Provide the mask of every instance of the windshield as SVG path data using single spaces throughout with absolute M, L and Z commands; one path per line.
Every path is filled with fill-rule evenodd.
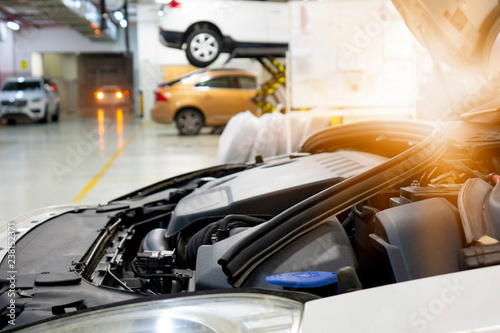
M 186 79 L 189 79 L 195 76 L 196 75 L 201 74 L 206 72 L 206 69 L 199 69 L 201 70 L 197 70 L 184 75 L 172 81 L 166 82 L 159 85 L 160 87 L 164 87 L 171 86 L 180 82 Z
M 6 82 L 3 88 L 2 87 L 2 91 L 21 91 L 32 90 L 40 90 L 41 86 L 39 81 L 25 81 L 21 82 Z

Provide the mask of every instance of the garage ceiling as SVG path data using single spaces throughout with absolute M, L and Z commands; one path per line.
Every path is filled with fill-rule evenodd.
M 73 29 L 92 40 L 99 41 L 111 41 L 116 39 L 116 26 L 112 23 L 108 24 L 108 29 L 102 31 L 99 29 L 100 23 L 100 12 L 99 5 L 100 1 L 72 0 L 53 0 L 43 1 L 39 0 L 35 1 L 23 0 L 2 0 L 0 3 L 0 20 L 13 20 L 21 22 L 23 25 L 36 28 L 40 28 L 58 26 L 68 26 Z M 129 21 L 135 21 L 134 15 L 129 15 Z M 135 13 L 135 7 L 128 12 Z M 135 3 L 138 1 L 128 1 Z

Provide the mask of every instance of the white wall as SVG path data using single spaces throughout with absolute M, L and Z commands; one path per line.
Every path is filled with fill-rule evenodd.
M 12 30 L 8 29 L 5 23 L 1 22 L 0 23 L 0 82 L 7 77 L 14 74 L 15 63 L 14 62 L 14 49 L 13 34 Z
M 78 33 L 78 32 L 67 27 L 51 27 L 53 28 L 33 29 L 22 29 L 14 33 L 15 51 L 15 70 L 20 74 L 31 73 L 31 53 L 74 53 L 78 52 L 85 53 L 94 53 L 125 52 L 124 34 L 121 29 L 116 42 L 93 41 Z M 22 61 L 27 61 L 27 68 L 21 68 Z
M 408 112 L 412 115 L 416 99 L 416 60 L 414 39 L 397 11 L 388 0 L 353 0 L 347 1 L 312 2 L 291 2 L 292 7 L 291 69 L 292 107 L 322 107 L 341 110 L 348 108 L 372 109 L 378 107 L 392 107 L 401 109 L 401 114 L 406 116 Z
M 44 75 L 43 74 L 43 57 L 41 53 L 32 53 L 31 56 L 31 75 L 35 77 Z
M 139 89 L 143 91 L 144 115 L 148 120 L 150 117 L 150 111 L 154 104 L 154 91 L 162 81 L 162 66 L 167 64 L 170 65 L 186 65 L 188 64 L 183 51 L 165 47 L 159 42 L 159 34 L 158 27 L 159 17 L 157 13 L 159 5 L 138 5 L 137 18 L 137 33 L 139 72 Z

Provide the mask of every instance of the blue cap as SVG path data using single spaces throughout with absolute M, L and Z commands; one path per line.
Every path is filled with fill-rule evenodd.
M 303 272 L 297 272 L 287 273 L 269 276 L 266 277 L 264 281 L 277 285 L 290 288 L 313 288 L 326 286 L 332 284 L 337 283 L 338 281 L 336 273 L 329 272 L 315 271 L 307 271 Z

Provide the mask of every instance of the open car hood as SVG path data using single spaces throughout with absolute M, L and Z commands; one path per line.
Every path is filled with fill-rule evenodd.
M 463 69 L 478 71 L 485 76 L 491 75 L 490 66 L 490 58 L 491 50 L 500 29 L 500 3 L 496 0 L 392 0 L 395 5 L 404 18 L 407 25 L 419 42 L 431 52 L 432 56 L 454 67 L 458 66 Z

